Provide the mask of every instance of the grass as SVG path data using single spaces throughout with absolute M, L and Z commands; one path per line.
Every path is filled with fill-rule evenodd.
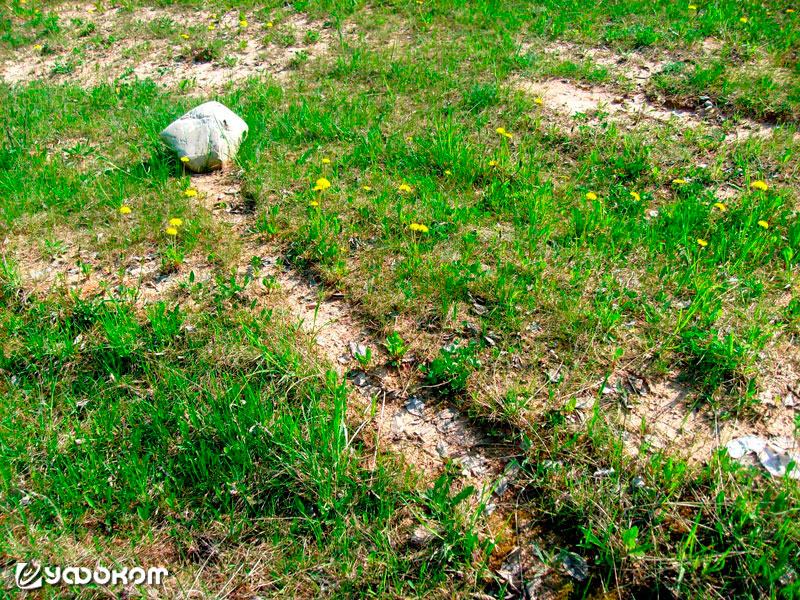
M 114 534 L 115 544 L 141 545 L 153 529 L 169 535 L 170 554 L 158 557 L 188 563 L 224 560 L 251 544 L 264 544 L 276 560 L 268 566 L 277 592 L 306 595 L 313 580 L 285 576 L 309 569 L 337 584 L 337 595 L 351 597 L 374 593 L 393 595 L 439 588 L 453 565 L 473 563 L 472 551 L 481 545 L 452 511 L 469 493 L 450 493 L 450 478 L 444 475 L 428 492 L 403 485 L 397 466 L 382 460 L 368 468 L 369 453 L 347 425 L 347 390 L 333 372 L 308 371 L 309 360 L 293 346 L 291 332 L 272 325 L 269 316 L 227 311 L 186 328 L 187 314 L 162 302 L 149 305 L 142 319 L 125 299 L 68 303 L 20 302 L 8 286 L 2 325 L 7 336 L 1 369 L 13 374 L 3 398 L 3 456 L 4 514 L 25 517 L 6 521 L 3 553 L 14 554 L 27 545 L 21 535 L 26 529 L 45 544 L 27 549 L 25 558 L 51 559 L 47 541 L 66 549 L 64 537 L 88 531 L 101 538 Z M 393 533 L 410 523 L 424 523 L 443 537 L 441 545 L 417 556 L 397 552 Z M 147 547 L 137 550 L 142 558 L 149 554 Z
M 782 5 L 719 0 L 698 6 L 620 0 L 591 6 L 573 1 L 456 3 L 427 0 L 423 3 L 297 2 L 293 4 L 172 4 L 153 20 L 142 20 L 139 4 L 59 19 L 60 5 L 15 2 L 1 9 L 0 53 L 13 60 L 54 57 L 45 80 L 0 86 L 6 124 L 0 147 L 0 227 L 12 250 L 3 249 L 0 367 L 3 552 L 10 565 L 23 558 L 62 562 L 90 555 L 169 561 L 190 582 L 198 576 L 205 595 L 225 594 L 216 578 L 232 577 L 240 597 L 464 597 L 513 591 L 498 573 L 506 544 L 524 545 L 512 522 L 524 512 L 536 528 L 545 581 L 564 598 L 661 597 L 791 598 L 798 594 L 797 484 L 732 462 L 707 430 L 701 459 L 668 444 L 635 392 L 603 393 L 629 377 L 679 384 L 688 391 L 680 406 L 714 424 L 796 438 L 799 422 L 791 410 L 778 431 L 764 393 L 779 407 L 796 384 L 800 229 L 797 218 L 798 16 Z M 429 481 L 376 444 L 344 382 L 303 344 L 297 328 L 256 301 L 260 294 L 281 298 L 276 282 L 260 276 L 263 261 L 252 240 L 281 254 L 288 265 L 344 292 L 377 341 L 375 353 L 355 357 L 364 370 L 399 372 L 416 360 L 419 383 L 513 447 L 520 469 L 499 530 L 454 468 Z M 280 58 L 280 74 L 236 80 L 211 94 L 243 117 L 251 129 L 237 160 L 249 238 L 212 215 L 194 192 L 195 184 L 159 141 L 157 132 L 207 94 L 188 79 L 164 84 L 126 72 L 108 81 L 76 81 L 96 48 L 119 48 L 131 70 L 153 53 L 170 65 L 241 66 L 245 50 Z M 609 98 L 639 93 L 656 103 L 695 109 L 707 97 L 719 116 L 683 122 L 613 116 L 613 107 L 570 115 L 529 93 L 525 84 L 553 79 L 605 90 Z M 158 263 L 148 282 L 179 275 L 185 282 L 174 295 L 142 303 L 143 289 L 122 278 L 147 257 Z M 777 127 L 764 136 L 730 135 L 749 118 Z M 566 551 L 588 561 L 583 581 L 560 568 Z M 650 78 L 637 84 L 628 71 L 638 60 L 651 64 Z M 36 286 L 34 273 L 58 270 L 53 286 Z M 434 532 L 434 542 L 414 543 L 419 524 Z M 598 400 L 591 412 L 575 408 L 587 396 Z M 85 292 L 93 280 L 106 287 L 100 295 Z M 174 218 L 182 219 L 174 237 L 164 232 Z M 271 557 L 261 568 L 253 552 Z M 320 177 L 331 187 L 313 190 Z

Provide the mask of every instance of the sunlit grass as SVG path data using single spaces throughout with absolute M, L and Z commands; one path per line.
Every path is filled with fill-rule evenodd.
M 322 58 L 295 57 L 290 78 L 259 78 L 212 94 L 244 118 L 250 129 L 236 164 L 244 195 L 254 206 L 246 231 L 296 269 L 344 292 L 387 351 L 387 365 L 362 356 L 361 367 L 399 369 L 409 353 L 421 382 L 505 439 L 522 468 L 513 503 L 561 544 L 545 550 L 553 569 L 560 550 L 581 553 L 590 563 L 588 581 L 562 581 L 564 597 L 642 597 L 646 592 L 685 597 L 790 597 L 797 591 L 797 482 L 767 479 L 710 449 L 702 465 L 649 446 L 632 448 L 610 405 L 577 414 L 576 397 L 600 394 L 611 374 L 627 369 L 652 380 L 672 376 L 687 386 L 686 407 L 721 422 L 765 419 L 760 398 L 800 330 L 797 285 L 800 237 L 797 209 L 797 14 L 755 3 L 722 0 L 700 5 L 630 2 L 457 3 L 425 0 L 388 6 L 351 2 L 298 2 L 293 7 L 319 19 L 331 41 Z M 181 564 L 192 564 L 200 536 L 234 549 L 273 539 L 276 571 L 314 574 L 293 584 L 274 573 L 276 595 L 315 595 L 323 588 L 338 597 L 505 594 L 504 583 L 487 573 L 495 540 L 461 488 L 455 468 L 434 485 L 420 482 L 372 445 L 347 402 L 347 385 L 303 349 L 293 328 L 249 301 L 251 287 L 279 296 L 280 290 L 256 276 L 262 259 L 210 214 L 202 192 L 158 140 L 158 132 L 205 93 L 190 84 L 167 88 L 128 76 L 89 88 L 53 80 L 0 88 L 6 128 L 0 134 L 0 234 L 9 240 L 0 260 L 0 461 L 2 525 L 8 556 L 52 559 L 34 543 L 54 532 L 138 544 L 152 531 L 170 531 Z M 516 83 L 561 78 L 624 95 L 635 85 L 619 78 L 624 65 L 542 51 L 553 43 L 577 44 L 623 58 L 634 52 L 661 62 L 641 92 L 659 102 L 692 107 L 706 95 L 726 118 L 691 127 L 597 114 L 566 116 Z M 217 17 L 188 25 L 179 18 L 195 5 L 175 6 L 176 16 L 135 26 L 150 43 L 170 43 L 177 60 L 223 63 L 244 28 L 281 47 L 317 43 L 320 33 L 290 31 L 284 5 L 237 3 L 233 30 L 220 24 L 227 7 L 209 2 L 201 8 Z M 86 43 L 115 45 L 97 32 L 104 10 L 60 20 L 59 7 L 16 1 L 4 8 L 0 45 L 7 57 L 21 49 L 60 57 L 56 76 L 70 76 Z M 177 298 L 137 304 L 139 290 L 106 283 L 150 253 L 158 262 L 157 278 L 177 273 L 186 278 Z M 31 272 L 52 267 L 106 280 L 105 299 L 81 297 L 62 286 L 33 293 Z M 726 140 L 738 118 L 789 123 L 767 136 Z M 409 533 L 421 522 L 437 534 L 428 547 L 410 547 Z M 119 11 L 136 23 L 136 5 Z

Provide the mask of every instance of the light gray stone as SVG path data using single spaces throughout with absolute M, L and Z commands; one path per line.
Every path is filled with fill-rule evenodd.
M 182 158 L 187 157 L 186 167 L 194 172 L 205 172 L 221 168 L 223 164 L 233 160 L 248 130 L 247 124 L 227 107 L 215 100 L 200 105 L 188 112 L 172 123 L 159 134 L 162 140 Z
M 424 412 L 425 406 L 424 402 L 415 397 L 409 397 L 405 404 L 405 407 L 408 412 L 414 416 L 418 417 L 422 417 Z

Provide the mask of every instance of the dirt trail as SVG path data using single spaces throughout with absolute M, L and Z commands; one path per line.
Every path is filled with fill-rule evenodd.
M 353 305 L 342 295 L 294 269 L 268 244 L 260 245 L 256 236 L 248 231 L 248 221 L 229 209 L 239 201 L 227 195 L 236 183 L 234 178 L 218 175 L 193 176 L 192 185 L 198 190 L 200 200 L 216 218 L 224 221 L 243 239 L 245 248 L 237 268 L 238 274 L 254 276 L 255 288 L 251 293 L 298 323 L 313 342 L 317 354 L 353 386 L 365 415 L 370 414 L 376 401 L 375 416 L 369 418 L 381 449 L 399 454 L 427 478 L 434 478 L 442 472 L 446 462 L 455 462 L 467 481 L 485 494 L 491 492 L 504 467 L 484 432 L 472 424 L 453 406 L 425 387 L 413 358 L 406 360 L 397 369 L 388 365 L 388 357 L 382 349 L 382 341 L 361 322 Z M 362 366 L 356 356 L 371 352 L 370 366 Z M 267 291 L 255 277 L 267 278 L 273 291 Z M 252 257 L 257 255 L 262 266 L 254 273 Z
M 533 526 L 533 516 L 518 516 L 512 490 L 519 468 L 514 458 L 520 450 L 490 436 L 449 402 L 427 387 L 410 352 L 398 367 L 389 366 L 389 356 L 382 350 L 381 340 L 358 316 L 357 309 L 344 295 L 297 271 L 268 244 L 261 244 L 234 209 L 242 200 L 230 197 L 230 191 L 236 184 L 236 174 L 219 174 L 193 176 L 192 184 L 199 192 L 199 200 L 215 217 L 231 227 L 231 233 L 241 237 L 246 247 L 238 262 L 237 274 L 269 281 L 269 289 L 258 282 L 248 293 L 258 306 L 268 305 L 291 322 L 298 323 L 318 357 L 351 385 L 350 406 L 363 439 L 375 439 L 375 451 L 399 456 L 427 484 L 445 471 L 448 464 L 454 465 L 461 476 L 458 487 L 473 486 L 476 491 L 468 500 L 468 512 L 474 513 L 483 524 L 483 534 L 501 542 L 493 555 L 494 573 L 519 593 L 533 582 L 540 589 L 556 588 L 561 576 L 557 570 L 546 568 L 536 556 L 519 548 L 533 541 L 542 542 L 541 531 Z M 422 525 L 413 530 L 411 544 L 431 543 L 436 537 Z M 364 354 L 368 348 L 372 352 L 370 366 L 362 366 L 355 355 Z M 262 266 L 255 272 L 251 261 L 258 256 Z

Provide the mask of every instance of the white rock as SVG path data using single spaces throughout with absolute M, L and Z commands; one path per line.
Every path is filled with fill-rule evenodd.
M 162 140 L 182 158 L 186 156 L 189 160 L 186 165 L 192 172 L 203 172 L 221 168 L 222 164 L 233 160 L 248 129 L 247 124 L 227 107 L 215 100 L 200 105 L 188 112 L 172 123 L 159 134 Z

